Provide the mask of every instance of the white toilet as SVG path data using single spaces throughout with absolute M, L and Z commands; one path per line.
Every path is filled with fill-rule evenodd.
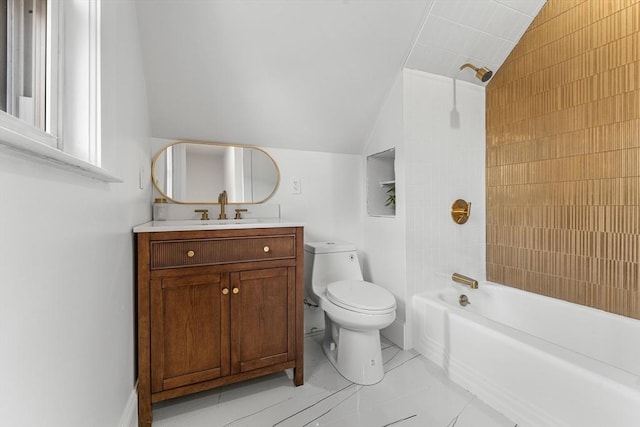
M 325 354 L 338 371 L 347 379 L 357 384 L 370 385 L 381 381 L 384 375 L 379 330 L 388 326 L 396 319 L 396 302 L 394 296 L 384 288 L 363 280 L 355 246 L 347 242 L 334 242 L 311 242 L 305 244 L 305 289 L 308 295 L 325 312 L 325 334 L 322 347 Z

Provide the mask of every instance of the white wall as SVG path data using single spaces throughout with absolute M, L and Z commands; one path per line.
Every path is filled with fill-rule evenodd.
M 363 166 L 360 155 L 341 154 L 269 148 L 263 148 L 276 160 L 281 174 L 281 183 L 275 195 L 268 203 L 280 203 L 281 218 L 288 220 L 299 220 L 305 223 L 305 241 L 311 241 L 337 239 L 349 241 L 362 248 L 362 217 L 364 210 L 362 191 Z M 292 178 L 299 178 L 301 185 L 301 194 L 292 194 Z
M 404 70 L 405 146 L 405 154 L 407 181 L 407 297 L 445 285 L 454 271 L 483 281 L 486 277 L 485 262 L 485 96 L 483 87 L 417 71 Z M 459 225 L 453 222 L 450 215 L 450 208 L 453 202 L 460 198 L 472 202 L 471 217 L 465 225 Z M 454 110 L 454 83 L 456 87 L 456 114 Z
M 0 424 L 8 426 L 49 426 L 53 427 L 118 426 L 134 386 L 134 337 L 133 304 L 134 265 L 132 226 L 150 219 L 150 187 L 148 181 L 144 190 L 138 188 L 139 166 L 149 167 L 148 124 L 145 88 L 140 60 L 135 9 L 131 1 L 103 0 L 103 53 L 102 62 L 103 93 L 103 166 L 124 180 L 121 184 L 107 184 L 5 153 L 0 153 L 0 336 Z
M 362 220 L 364 213 L 364 204 L 362 191 L 363 165 L 361 155 L 355 155 L 268 148 L 264 148 L 277 162 L 281 175 L 281 184 L 273 198 L 267 202 L 280 204 L 281 217 L 286 220 L 301 221 L 305 223 L 305 241 L 342 240 L 354 243 L 361 250 L 363 246 L 362 233 Z M 318 308 L 305 307 L 305 332 L 324 328 L 324 317 L 322 311 Z M 301 186 L 301 194 L 292 194 L 292 182 L 294 178 L 299 179 Z
M 396 217 L 384 217 L 370 216 L 364 213 L 363 235 L 364 267 L 365 278 L 387 289 L 394 294 L 398 305 L 395 323 L 382 333 L 400 346 L 405 346 L 404 327 L 405 323 L 406 283 L 405 245 L 406 237 L 405 225 L 406 207 L 406 183 L 404 163 L 403 94 L 403 77 L 400 71 L 395 82 L 382 108 L 372 133 L 367 143 L 362 160 L 363 165 L 369 155 L 395 148 L 396 206 Z M 366 198 L 366 190 L 364 184 L 361 191 Z
M 405 69 L 398 77 L 383 107 L 364 154 L 367 155 L 396 147 L 396 218 L 364 217 L 364 249 L 366 253 L 366 269 L 372 281 L 390 290 L 396 298 L 398 306 L 396 323 L 382 332 L 397 344 L 406 348 L 412 348 L 412 297 L 417 293 L 445 286 L 451 274 L 456 271 L 480 280 L 485 280 L 485 165 L 484 88 L 479 86 L 417 71 Z M 459 197 L 473 203 L 471 219 L 463 226 L 455 224 L 450 217 L 450 205 Z
M 281 175 L 280 186 L 272 198 L 266 202 L 265 208 L 274 205 L 279 205 L 282 220 L 299 221 L 305 224 L 304 241 L 341 240 L 352 242 L 360 249 L 361 259 L 367 256 L 362 251 L 363 246 L 362 225 L 365 213 L 363 195 L 363 164 L 361 155 L 342 154 L 261 147 L 276 161 Z M 305 311 L 305 332 L 324 328 L 324 315 L 320 309 L 306 306 Z M 300 183 L 300 194 L 294 194 L 292 190 L 292 182 L 295 177 Z M 227 215 L 233 211 L 228 207 Z

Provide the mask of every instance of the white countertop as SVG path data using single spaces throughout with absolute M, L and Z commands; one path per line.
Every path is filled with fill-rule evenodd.
M 304 223 L 293 221 L 284 221 L 277 218 L 269 218 L 255 219 L 254 218 L 237 220 L 233 219 L 225 220 L 174 220 L 152 221 L 133 227 L 134 233 L 151 232 L 185 231 L 204 230 L 245 229 L 262 228 L 291 227 L 303 227 Z

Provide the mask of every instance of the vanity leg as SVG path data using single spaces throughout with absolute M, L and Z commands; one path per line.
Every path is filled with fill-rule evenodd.
M 302 368 L 302 366 L 298 367 L 294 367 L 294 385 L 296 386 L 300 386 L 304 384 L 303 366 Z
M 148 233 L 142 233 L 138 235 L 137 245 L 138 259 L 137 296 L 137 300 L 138 368 L 138 382 L 137 386 L 138 400 L 138 427 L 151 427 L 152 421 L 151 380 L 150 317 L 150 300 L 149 277 L 148 266 L 150 261 L 149 246 L 150 246 Z
M 296 282 L 297 286 L 295 299 L 296 297 L 295 327 L 296 341 L 295 345 L 296 351 L 296 364 L 294 370 L 294 386 L 300 386 L 304 384 L 304 289 L 304 267 L 303 263 L 304 257 L 304 237 L 303 228 L 301 227 L 296 229 L 296 257 L 298 261 L 296 269 Z
M 139 399 L 138 404 L 138 427 L 152 427 L 152 416 L 151 403 L 147 398 L 145 403 L 141 400 L 143 399 Z

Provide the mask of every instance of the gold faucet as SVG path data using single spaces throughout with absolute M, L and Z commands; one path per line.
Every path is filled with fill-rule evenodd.
M 452 276 L 452 280 L 456 282 L 470 286 L 473 290 L 478 288 L 478 284 L 477 280 L 471 278 L 458 273 L 453 273 Z
M 228 198 L 226 190 L 224 190 L 219 196 L 218 201 L 220 204 L 221 210 L 218 219 L 222 220 L 227 219 L 227 217 L 225 211 L 225 206 L 228 202 Z

